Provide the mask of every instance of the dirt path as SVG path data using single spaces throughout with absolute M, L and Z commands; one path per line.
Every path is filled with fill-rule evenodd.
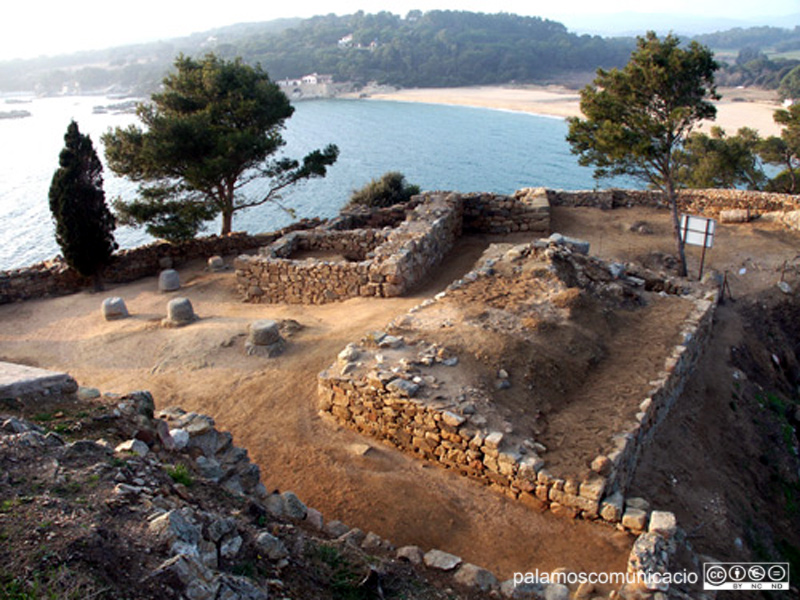
M 292 490 L 331 519 L 335 518 L 392 540 L 396 544 L 417 544 L 425 548 L 438 547 L 490 568 L 503 577 L 532 569 L 623 570 L 631 539 L 610 528 L 543 515 L 441 468 L 430 466 L 388 447 L 320 420 L 316 407 L 316 374 L 327 366 L 346 343 L 385 326 L 390 319 L 437 292 L 471 267 L 488 243 L 489 238 L 465 238 L 451 257 L 413 297 L 387 300 L 357 299 L 322 306 L 244 305 L 235 297 L 232 273 L 206 274 L 199 262 L 181 270 L 183 290 L 172 294 L 158 294 L 155 277 L 108 289 L 104 294 L 124 297 L 133 318 L 105 323 L 98 312 L 102 296 L 85 293 L 53 299 L 0 306 L 0 359 L 69 371 L 83 384 L 119 393 L 142 388 L 152 390 L 158 406 L 176 405 L 213 415 L 221 428 L 230 430 L 261 467 L 266 487 Z M 243 356 L 244 335 L 248 322 L 261 318 L 292 318 L 305 327 L 291 338 L 287 352 L 274 360 Z M 190 298 L 201 321 L 183 329 L 163 329 L 158 325 L 168 299 L 177 294 Z M 373 449 L 361 457 L 351 449 L 352 444 L 368 443 Z

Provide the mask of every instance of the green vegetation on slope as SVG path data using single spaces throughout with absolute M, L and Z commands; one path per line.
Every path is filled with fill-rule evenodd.
M 33 90 L 47 94 L 113 87 L 144 93 L 152 91 L 178 52 L 193 56 L 211 51 L 224 58 L 242 57 L 249 64 L 260 63 L 273 79 L 294 78 L 313 72 L 332 74 L 337 81 L 377 82 L 405 86 L 447 86 L 539 81 L 567 72 L 585 72 L 624 64 L 634 44 L 632 39 L 613 39 L 570 33 L 563 24 L 539 18 L 504 14 L 484 14 L 459 11 L 411 11 L 405 18 L 386 12 L 366 15 L 363 11 L 347 16 L 326 15 L 300 21 L 238 25 L 177 40 L 45 59 L 0 63 L 0 91 Z

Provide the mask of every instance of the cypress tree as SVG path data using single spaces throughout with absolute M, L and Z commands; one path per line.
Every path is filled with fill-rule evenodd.
M 117 247 L 113 234 L 117 222 L 106 204 L 102 175 L 102 166 L 89 136 L 81 134 L 77 122 L 71 121 L 64 136 L 65 146 L 59 157 L 59 167 L 54 173 L 49 192 L 50 209 L 56 226 L 55 236 L 68 265 L 84 276 L 94 278 L 95 287 L 99 289 L 99 271 L 108 263 L 113 252 Z

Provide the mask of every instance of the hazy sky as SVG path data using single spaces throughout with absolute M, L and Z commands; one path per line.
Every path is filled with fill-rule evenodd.
M 381 2 L 358 0 L 296 0 L 288 2 L 233 0 L 211 2 L 176 0 L 137 0 L 133 2 L 111 2 L 107 0 L 70 0 L 58 2 L 35 0 L 18 0 L 3 7 L 3 17 L 0 23 L 0 59 L 53 54 L 180 36 L 214 27 L 240 22 L 269 20 L 284 17 L 306 17 L 327 13 L 348 14 L 361 9 L 369 13 L 385 10 L 404 16 L 410 9 L 446 9 L 493 13 L 506 12 L 557 19 L 569 25 L 569 16 L 629 11 L 678 14 L 709 17 L 717 15 L 732 19 L 742 19 L 791 14 L 800 11 L 800 0 L 652 0 L 646 3 L 641 0 L 500 0 L 395 0 Z

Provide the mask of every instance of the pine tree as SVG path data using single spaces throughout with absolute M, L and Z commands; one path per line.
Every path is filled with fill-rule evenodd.
M 94 278 L 95 287 L 99 289 L 99 272 L 108 262 L 117 245 L 114 240 L 115 218 L 106 205 L 102 176 L 102 166 L 89 136 L 81 134 L 77 122 L 71 121 L 64 136 L 65 146 L 59 157 L 59 167 L 54 173 L 49 192 L 50 209 L 56 226 L 56 240 L 61 248 L 67 264 L 83 276 Z

